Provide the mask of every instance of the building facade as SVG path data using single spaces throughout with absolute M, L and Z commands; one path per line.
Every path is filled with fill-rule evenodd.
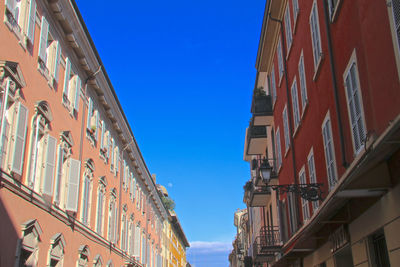
M 0 266 L 168 266 L 163 264 L 162 231 L 164 222 L 169 220 L 169 214 L 162 202 L 156 184 L 155 177 L 151 176 L 112 85 L 74 0 L 49 1 L 45 0 L 7 0 L 0 3 L 0 13 L 4 21 L 0 25 L 0 78 L 1 96 L 0 159 L 1 169 L 0 192 L 0 233 L 1 239 Z
M 252 106 L 252 119 L 246 134 L 245 159 L 251 162 L 251 169 L 258 171 L 245 186 L 245 201 L 249 208 L 262 206 L 261 216 L 249 224 L 261 224 L 267 230 L 259 232 L 260 239 L 259 246 L 253 246 L 248 253 L 254 266 L 399 266 L 399 203 L 400 193 L 399 176 L 400 92 L 399 21 L 400 0 L 366 2 L 362 1 L 326 0 L 267 0 L 266 4 L 256 64 L 257 73 Z M 269 204 L 275 206 L 276 212 L 267 213 Z M 268 176 L 260 173 L 266 170 L 272 171 Z M 261 177 L 261 183 L 255 183 Z

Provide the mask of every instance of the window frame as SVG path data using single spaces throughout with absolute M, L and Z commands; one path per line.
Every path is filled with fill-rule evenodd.
M 316 76 L 323 57 L 320 28 L 318 9 L 317 1 L 315 0 L 314 1 L 311 10 L 309 18 L 310 30 L 311 39 L 313 56 L 314 68 L 314 81 L 316 78 Z M 316 45 L 314 40 L 314 36 L 313 33 L 315 29 L 316 33 L 316 34 L 318 38 L 318 50 L 316 50 Z M 316 58 L 316 54 L 318 51 L 318 58 Z M 313 26 L 313 21 L 315 22 L 315 26 Z
M 336 157 L 334 141 L 332 128 L 330 115 L 329 111 L 328 111 L 323 122 L 321 127 L 323 140 L 324 148 L 325 161 L 327 174 L 328 186 L 329 191 L 331 191 L 335 186 L 338 182 L 338 177 L 337 168 Z M 328 129 L 330 134 L 331 139 L 330 142 L 331 145 L 330 150 L 332 153 L 332 157 L 331 162 L 333 163 L 328 162 L 327 150 L 327 146 L 328 146 L 326 138 L 325 140 L 324 128 L 329 125 Z M 330 170 L 331 166 L 330 168 L 331 163 L 333 168 L 333 172 L 331 171 Z M 333 173 L 334 177 L 330 177 Z

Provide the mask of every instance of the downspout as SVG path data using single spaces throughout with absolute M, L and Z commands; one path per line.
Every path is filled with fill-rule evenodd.
M 325 0 L 322 0 L 324 8 L 324 14 L 326 29 L 327 41 L 328 45 L 328 49 L 330 64 L 333 88 L 334 92 L 335 106 L 338 119 L 338 123 L 340 146 L 342 161 L 342 166 L 346 168 L 350 165 L 349 164 L 346 159 L 345 147 L 342 120 L 340 109 L 339 97 L 338 90 L 337 79 L 335 71 L 336 68 L 335 65 L 333 52 L 331 35 L 330 28 L 330 18 L 327 3 Z
M 284 67 L 284 73 L 286 85 L 287 101 L 289 126 L 290 142 L 290 146 L 292 150 L 292 159 L 294 174 L 294 184 L 296 185 L 298 184 L 297 179 L 297 172 L 296 163 L 295 150 L 293 136 L 293 112 L 292 107 L 290 103 L 290 99 L 289 95 L 290 95 L 288 75 L 287 74 L 287 66 L 286 53 L 287 55 L 284 36 L 283 26 L 283 22 L 280 20 L 272 17 L 270 12 L 269 17 L 272 21 L 277 22 L 280 24 L 281 41 L 282 50 L 282 55 Z M 296 218 L 300 214 L 299 209 L 299 204 L 297 200 L 296 203 Z M 297 218 L 298 223 L 297 227 L 299 227 L 300 220 L 301 219 Z

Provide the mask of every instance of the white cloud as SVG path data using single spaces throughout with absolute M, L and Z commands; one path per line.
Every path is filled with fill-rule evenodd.
M 189 253 L 200 254 L 207 253 L 207 254 L 211 253 L 220 252 L 228 252 L 232 250 L 232 243 L 230 242 L 217 242 L 197 241 L 192 241 L 194 242 L 190 242 L 190 246 Z
M 170 182 L 166 185 L 171 188 L 173 187 L 173 184 Z

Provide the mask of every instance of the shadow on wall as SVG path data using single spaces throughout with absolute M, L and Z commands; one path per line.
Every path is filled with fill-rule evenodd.
M 8 212 L 3 203 L 1 189 L 0 190 L 0 267 L 7 267 L 14 266 L 15 262 L 16 248 L 19 237 L 17 230 L 13 224 Z M 14 207 L 12 208 L 18 209 L 18 207 Z M 29 267 L 31 266 L 26 266 Z

